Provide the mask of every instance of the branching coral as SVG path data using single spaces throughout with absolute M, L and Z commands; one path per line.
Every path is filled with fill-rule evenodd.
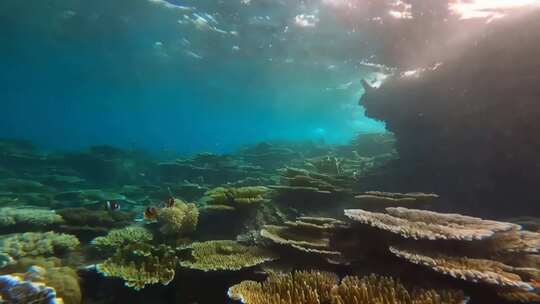
M 92 242 L 92 244 L 98 247 L 103 248 L 115 248 L 126 245 L 126 244 L 142 242 L 142 243 L 150 241 L 153 239 L 152 233 L 143 227 L 139 226 L 130 226 L 120 229 L 116 229 L 112 230 L 105 236 L 95 238 Z
M 390 251 L 397 256 L 412 263 L 427 267 L 437 272 L 459 279 L 471 282 L 481 282 L 492 285 L 503 287 L 514 287 L 529 291 L 533 288 L 530 283 L 524 281 L 517 273 L 520 269 L 512 267 L 502 263 L 490 260 L 482 259 L 476 259 L 461 257 L 452 257 L 439 254 L 430 254 L 414 252 L 409 250 L 401 250 L 394 247 L 390 247 Z
M 219 241 L 198 242 L 194 243 L 190 246 L 192 258 L 181 262 L 181 265 L 184 267 L 206 271 L 227 270 L 239 270 L 244 268 L 251 267 L 269 261 L 277 259 L 277 256 L 267 250 L 253 246 L 246 246 L 234 241 L 226 240 L 217 240 Z
M 174 278 L 178 260 L 175 251 L 169 247 L 164 245 L 153 247 L 149 245 L 140 244 L 138 245 L 132 244 L 121 248 L 116 252 L 114 256 L 99 264 L 96 267 L 99 272 L 108 277 L 117 277 L 121 278 L 125 281 L 125 285 L 134 289 L 139 290 L 150 284 L 160 283 L 167 286 Z
M 331 255 L 333 256 L 340 255 L 340 253 L 331 249 L 330 242 L 331 233 L 336 229 L 345 227 L 345 223 L 331 218 L 299 217 L 295 222 L 286 222 L 284 226 L 266 225 L 261 231 L 261 236 L 275 243 L 288 246 L 301 251 L 323 255 Z
M 219 187 L 206 192 L 202 200 L 205 203 L 209 205 L 224 205 L 234 207 L 248 206 L 259 203 L 268 202 L 267 195 L 270 192 L 269 188 L 262 186 L 249 186 L 251 187 L 230 188 Z
M 159 229 L 162 234 L 173 236 L 182 236 L 187 235 L 195 231 L 198 221 L 199 212 L 197 208 L 194 204 L 184 203 L 178 200 L 175 200 L 175 204 L 171 207 L 164 208 L 159 211 L 157 218 L 160 227 Z
M 15 258 L 27 256 L 42 256 L 61 255 L 79 246 L 79 240 L 74 236 L 67 234 L 59 234 L 54 232 L 36 233 L 29 232 L 27 233 L 13 235 L 2 240 L 0 251 L 4 252 Z
M 0 227 L 6 227 L 19 225 L 26 226 L 32 226 L 41 227 L 55 224 L 59 224 L 63 222 L 63 220 L 61 216 L 50 210 L 38 209 L 32 209 L 26 208 L 22 209 L 12 208 L 7 207 L 5 208 L 0 208 Z
M 293 273 L 285 274 L 270 273 L 266 281 L 260 283 L 253 281 L 244 281 L 231 287 L 228 292 L 230 298 L 241 301 L 246 304 L 295 304 L 299 303 L 308 304 L 316 304 L 329 303 L 330 295 L 332 289 L 339 281 L 338 277 L 333 273 L 317 271 L 297 271 Z
M 345 215 L 352 219 L 361 223 L 369 225 L 376 228 L 398 234 L 405 238 L 433 240 L 461 240 L 468 241 L 485 239 L 491 237 L 497 232 L 507 231 L 513 229 L 519 229 L 519 226 L 511 223 L 493 221 L 467 216 L 456 214 L 446 214 L 423 210 L 399 208 L 386 208 L 387 214 L 370 212 L 359 209 L 353 209 L 345 210 Z
M 458 291 L 446 290 L 441 291 L 430 289 L 414 289 L 410 292 L 398 281 L 389 277 L 383 277 L 375 275 L 371 275 L 361 278 L 354 276 L 347 276 L 342 280 L 340 285 L 333 287 L 331 294 L 331 303 L 334 304 L 422 304 L 462 304 L 466 303 L 466 299 L 463 293 Z
M 310 304 L 456 304 L 465 303 L 465 297 L 461 292 L 453 291 L 443 291 L 416 289 L 410 292 L 398 281 L 390 278 L 373 275 L 362 278 L 350 276 L 343 279 L 340 285 L 338 277 L 334 273 L 315 271 L 297 271 L 293 273 L 285 274 L 270 273 L 269 277 L 263 282 L 245 281 L 231 287 L 228 293 L 232 299 L 239 300 L 246 304 L 295 304 L 299 303 Z

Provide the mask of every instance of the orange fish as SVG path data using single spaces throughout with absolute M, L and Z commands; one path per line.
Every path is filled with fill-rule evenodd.
M 156 220 L 158 213 L 158 209 L 155 207 L 147 207 L 144 212 L 144 219 L 148 221 L 151 221 Z

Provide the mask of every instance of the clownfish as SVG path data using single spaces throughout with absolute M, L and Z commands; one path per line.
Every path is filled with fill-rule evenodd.
M 151 221 L 156 220 L 158 213 L 158 209 L 155 207 L 147 207 L 144 212 L 144 219 L 148 221 Z
M 119 202 L 117 201 L 106 201 L 104 206 L 106 211 L 113 211 L 120 210 L 121 207 Z

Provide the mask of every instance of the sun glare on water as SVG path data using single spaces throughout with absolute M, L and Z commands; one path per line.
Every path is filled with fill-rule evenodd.
M 504 17 L 508 11 L 523 8 L 529 6 L 540 7 L 540 0 L 458 0 L 449 4 L 450 11 L 459 16 L 463 19 L 482 18 L 492 19 Z

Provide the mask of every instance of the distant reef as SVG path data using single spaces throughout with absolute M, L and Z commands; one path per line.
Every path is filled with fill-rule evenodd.
M 484 34 L 468 41 L 469 46 L 426 68 L 413 71 L 395 73 L 379 88 L 375 88 L 364 82 L 366 92 L 360 101 L 368 116 L 386 122 L 387 128 L 395 134 L 400 158 L 391 168 L 390 178 L 385 181 L 388 190 L 411 189 L 438 193 L 458 202 L 460 209 L 475 213 L 496 212 L 501 216 L 516 213 L 539 214 L 538 191 L 540 171 L 540 42 L 537 38 L 540 22 L 537 14 L 532 13 L 518 18 L 496 20 L 489 26 Z

